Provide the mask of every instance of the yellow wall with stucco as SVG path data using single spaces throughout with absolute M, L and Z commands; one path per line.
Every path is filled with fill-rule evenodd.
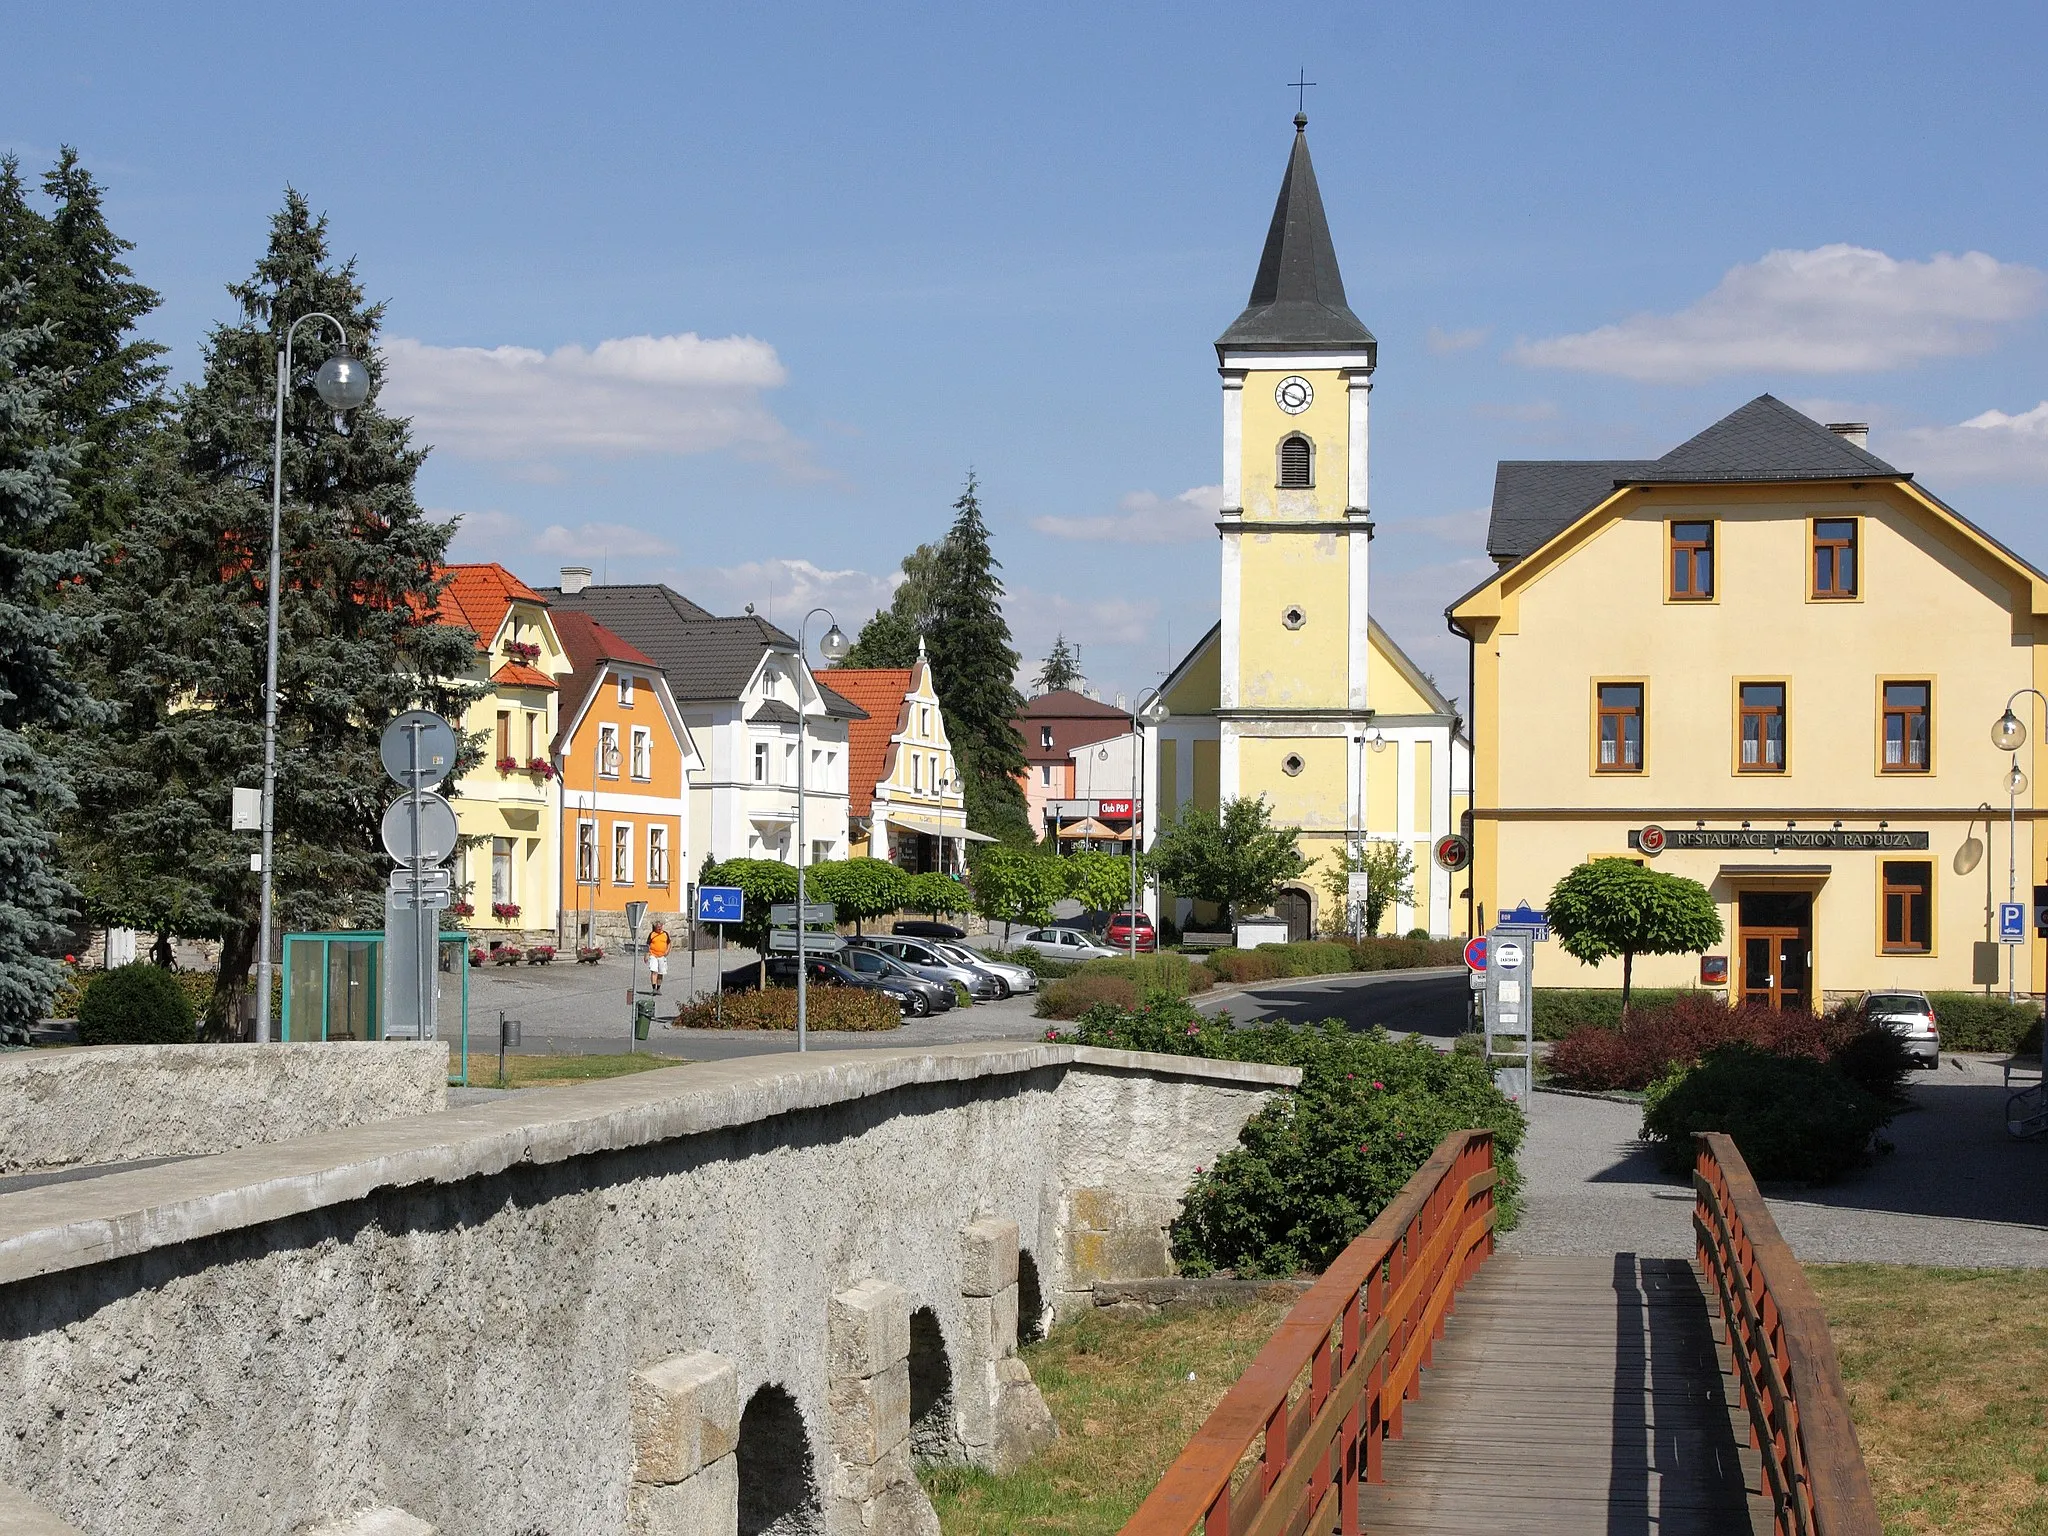
M 1244 708 L 1275 707 L 1341 709 L 1347 705 L 1349 571 L 1345 537 L 1336 532 L 1279 531 L 1261 534 L 1247 530 L 1238 537 L 1240 552 L 1239 706 Z M 1300 628 L 1289 630 L 1283 616 L 1297 606 L 1305 618 Z
M 1323 518 L 1342 520 L 1348 493 L 1348 392 L 1345 378 L 1338 370 L 1250 370 L 1244 379 L 1242 415 L 1242 502 L 1245 521 L 1296 521 Z M 1300 433 L 1314 445 L 1312 489 L 1279 489 L 1277 449 L 1283 438 Z M 1308 380 L 1315 394 L 1311 405 L 1297 416 L 1280 410 L 1274 393 L 1280 381 L 1295 374 Z
M 1264 794 L 1276 824 L 1316 828 L 1343 827 L 1346 821 L 1346 742 L 1338 737 L 1302 738 L 1241 737 L 1238 746 L 1241 781 L 1247 794 Z M 1304 761 L 1300 775 L 1287 775 L 1282 766 L 1285 759 L 1296 754 Z

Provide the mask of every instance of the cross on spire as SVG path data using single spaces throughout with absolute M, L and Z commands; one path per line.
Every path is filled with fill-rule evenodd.
M 1297 89 L 1298 97 L 1297 117 L 1305 120 L 1305 89 L 1316 86 L 1317 82 L 1307 81 L 1305 77 L 1305 69 L 1299 71 L 1297 81 L 1288 83 L 1289 87 Z

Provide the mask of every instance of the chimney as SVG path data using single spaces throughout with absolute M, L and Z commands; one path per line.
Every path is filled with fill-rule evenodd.
M 560 568 L 560 588 L 565 595 L 579 593 L 591 585 L 592 571 L 589 567 L 571 566 Z
M 1867 450 L 1867 441 L 1869 429 L 1868 422 L 1836 422 L 1826 424 L 1828 430 L 1840 436 L 1853 445 Z

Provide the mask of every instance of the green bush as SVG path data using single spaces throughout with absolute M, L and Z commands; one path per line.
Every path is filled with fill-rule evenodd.
M 1468 1053 L 1441 1054 L 1417 1039 L 1395 1042 L 1379 1029 L 1353 1031 L 1335 1019 L 1318 1026 L 1266 1025 L 1236 1029 L 1181 1002 L 1158 999 L 1135 1011 L 1107 1006 L 1090 1011 L 1070 1038 L 1080 1044 L 1297 1066 L 1303 1071 L 1300 1089 L 1260 1110 L 1214 1167 L 1198 1171 L 1170 1233 L 1182 1272 L 1201 1275 L 1225 1268 L 1246 1275 L 1285 1275 L 1322 1268 L 1370 1223 L 1450 1132 L 1475 1126 L 1495 1130 L 1502 1226 L 1512 1226 L 1520 1183 L 1514 1157 L 1525 1127 L 1521 1111 L 1496 1089 L 1482 1059 Z
M 1140 987 L 1130 977 L 1114 973 L 1091 973 L 1084 968 L 1080 974 L 1044 984 L 1036 996 L 1034 1011 L 1036 1017 L 1059 1020 L 1078 1020 L 1099 1005 L 1135 1009 L 1141 1001 Z
M 1449 966 L 1461 964 L 1463 943 L 1453 940 L 1374 938 L 1354 944 L 1330 941 L 1262 945 L 1251 951 L 1227 947 L 1209 952 L 1208 963 L 1217 976 L 1233 982 L 1254 982 L 1319 975 Z
M 1429 941 L 1432 937 L 1427 929 L 1420 927 L 1414 927 L 1403 937 L 1408 941 Z
M 2042 1012 L 2039 1003 L 2025 1001 L 2009 1003 L 2002 997 L 1972 992 L 1941 991 L 1928 994 L 1934 1007 L 1944 1050 L 2010 1053 L 2039 1051 Z
M 1205 962 L 1215 975 L 1228 982 L 1243 983 L 1280 979 L 1285 973 L 1278 951 L 1281 946 L 1267 945 L 1250 951 L 1229 947 L 1219 948 L 1210 952 Z
M 146 962 L 135 962 L 97 975 L 87 986 L 78 1007 L 78 1034 L 84 1044 L 187 1044 L 196 1041 L 195 1012 L 189 995 L 173 973 Z
M 1353 970 L 1368 971 L 1447 967 L 1462 965 L 1464 942 L 1458 939 L 1433 940 L 1417 929 L 1404 939 L 1368 938 L 1351 947 L 1354 955 Z
M 1215 983 L 1215 974 L 1205 965 L 1175 952 L 1163 952 L 1136 958 L 1102 959 L 1069 968 L 1073 974 L 1041 988 L 1035 1006 L 1036 1017 L 1066 1020 L 1077 1019 L 1100 1002 L 1134 1009 L 1143 999 L 1156 994 L 1176 998 L 1208 991 Z
M 1076 974 L 1085 962 L 1063 961 L 1027 946 L 1007 950 L 999 948 L 990 951 L 994 956 L 1007 962 L 1020 965 L 1033 972 L 1041 981 L 1062 979 Z
M 1618 989 L 1536 988 L 1532 995 L 1532 1012 L 1538 1040 L 1559 1041 L 1581 1026 L 1594 1025 L 1615 1030 L 1621 1023 L 1621 995 Z M 1719 997 L 1720 993 L 1703 993 L 1703 989 L 1649 988 L 1638 986 L 1632 990 L 1632 1006 L 1639 1011 L 1668 1006 L 1691 993 Z
M 1648 1089 L 1643 1131 L 1666 1171 L 1680 1174 L 1693 1165 L 1695 1131 L 1721 1131 L 1730 1135 L 1756 1179 L 1827 1182 L 1867 1162 L 1874 1136 L 1890 1120 L 1893 1109 L 1832 1066 L 1803 1057 L 1781 1056 L 1741 1044 L 1722 1047 L 1696 1066 L 1674 1069 Z
M 671 1027 L 740 1030 L 794 1030 L 796 1026 L 795 988 L 772 986 L 765 989 L 727 993 L 723 999 L 722 1020 L 714 998 L 681 1006 Z M 897 1029 L 902 1019 L 895 1000 L 887 993 L 851 986 L 812 986 L 807 989 L 806 1023 L 808 1029 L 841 1032 L 869 1032 Z

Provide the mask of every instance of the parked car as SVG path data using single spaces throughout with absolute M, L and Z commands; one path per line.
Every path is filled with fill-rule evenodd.
M 925 978 L 892 957 L 877 950 L 849 945 L 838 957 L 840 964 L 862 976 L 873 978 L 887 987 L 900 982 L 910 998 L 907 1013 L 919 1017 L 950 1010 L 956 1005 L 956 994 L 950 984 Z
M 848 986 L 885 993 L 893 999 L 901 1012 L 911 1012 L 911 988 L 896 982 L 891 978 L 866 976 L 832 959 L 806 957 L 808 982 L 813 986 Z M 767 964 L 768 981 L 779 986 L 794 986 L 797 978 L 796 956 L 792 955 L 770 955 Z
M 950 985 L 957 981 L 966 987 L 971 998 L 993 1000 L 1003 995 L 1004 984 L 994 973 L 978 966 L 963 965 L 942 954 L 926 940 L 891 935 L 858 937 L 847 941 L 850 947 L 874 949 L 899 961 L 923 977 Z
M 1939 1068 L 1940 1036 L 1932 1001 L 1924 993 L 1901 991 L 1867 992 L 1860 1003 L 1859 1014 L 1867 1023 L 1880 1024 L 1896 1033 L 1924 1068 Z
M 941 921 L 926 919 L 901 920 L 892 925 L 892 933 L 898 936 L 928 938 L 953 941 L 966 938 L 966 931 L 961 927 Z
M 1157 950 L 1157 938 L 1151 918 L 1143 912 L 1134 913 L 1126 911 L 1113 914 L 1106 925 L 1103 942 L 1111 949 L 1128 954 L 1131 949 L 1135 930 L 1135 947 L 1138 953 L 1151 953 Z
M 1030 992 L 1038 989 L 1038 978 L 1028 967 L 993 956 L 965 945 L 933 940 L 933 947 L 963 963 L 993 972 L 1006 984 L 1006 996 L 1016 992 Z
M 1016 947 L 1025 947 L 1059 960 L 1074 962 L 1103 958 L 1115 958 L 1119 952 L 1105 947 L 1086 934 L 1070 927 L 1051 927 L 1028 931 L 1015 941 Z

